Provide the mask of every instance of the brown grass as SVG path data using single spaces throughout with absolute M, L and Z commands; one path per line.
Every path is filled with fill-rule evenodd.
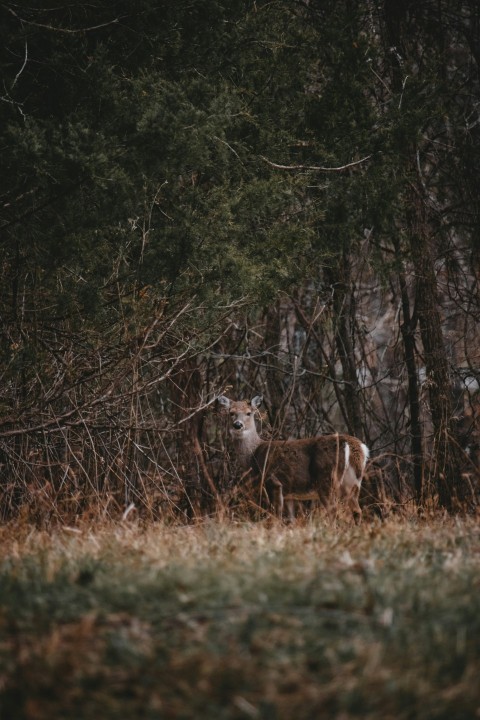
M 134 717 L 263 718 L 457 718 L 474 717 L 480 706 L 477 677 L 480 669 L 480 529 L 475 519 L 454 519 L 437 516 L 424 521 L 414 517 L 354 526 L 342 521 L 330 525 L 322 518 L 300 522 L 290 529 L 276 523 L 232 523 L 211 521 L 187 526 L 144 525 L 135 522 L 58 528 L 50 533 L 13 523 L 0 529 L 0 717 L 39 720 L 46 718 Z

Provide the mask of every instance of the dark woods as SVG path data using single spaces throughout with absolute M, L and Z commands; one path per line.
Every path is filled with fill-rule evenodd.
M 217 395 L 266 398 L 263 435 L 289 438 L 335 431 L 352 433 L 370 446 L 372 456 L 363 490 L 363 504 L 379 512 L 406 506 L 473 511 L 478 505 L 480 452 L 479 385 L 480 12 L 476 2 L 255 2 L 144 2 L 49 3 L 33 0 L 26 7 L 6 2 L 0 7 L 2 52 L 0 217 L 2 281 L 0 295 L 0 515 L 5 520 L 20 514 L 39 522 L 93 515 L 189 519 L 210 512 L 242 513 L 244 498 L 235 490 L 237 474 L 223 418 L 214 404 Z

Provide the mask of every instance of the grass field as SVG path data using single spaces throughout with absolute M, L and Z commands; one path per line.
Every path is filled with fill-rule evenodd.
M 480 717 L 480 524 L 475 520 L 441 519 L 392 521 L 355 527 L 341 523 L 334 526 L 320 519 L 290 527 L 260 523 L 232 524 L 213 521 L 186 527 L 119 525 L 60 528 L 48 534 L 25 526 L 4 526 L 0 531 L 0 719 L 139 718 L 263 718 L 267 720 L 328 718 L 423 719 L 431 718 L 466 719 Z

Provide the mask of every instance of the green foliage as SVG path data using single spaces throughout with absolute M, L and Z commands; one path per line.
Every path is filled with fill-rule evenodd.
M 11 33 L 6 41 L 12 55 L 19 56 L 24 43 L 29 52 L 25 66 L 14 82 L 16 67 L 9 56 L 6 68 L 12 87 L 12 102 L 3 105 L 5 162 L 14 180 L 2 192 L 10 199 L 6 226 L 11 238 L 7 246 L 8 281 L 4 303 L 21 264 L 28 268 L 28 277 L 41 277 L 54 303 L 58 302 L 58 275 L 68 266 L 74 281 L 69 284 L 70 303 L 63 295 L 62 308 L 84 308 L 87 316 L 101 306 L 102 291 L 120 255 L 130 283 L 167 283 L 178 292 L 185 286 L 199 294 L 210 294 L 210 277 L 230 299 L 248 294 L 262 302 L 301 278 L 318 217 L 323 215 L 324 198 L 307 202 L 309 177 L 286 176 L 262 163 L 260 155 L 287 162 L 303 160 L 298 150 L 305 139 L 314 147 L 324 135 L 322 146 L 309 152 L 311 162 L 318 153 L 336 162 L 363 144 L 359 138 L 352 144 L 350 121 L 358 117 L 361 93 L 352 93 L 352 83 L 344 79 L 344 92 L 331 94 L 343 73 L 333 74 L 317 112 L 325 122 L 304 123 L 312 114 L 305 91 L 308 82 L 316 82 L 316 50 L 320 29 L 304 12 L 283 3 L 253 5 L 249 11 L 243 4 L 195 3 L 158 4 L 145 2 L 133 11 L 120 2 L 106 4 L 99 13 L 81 5 L 68 17 L 62 8 L 50 12 L 39 2 L 26 10 L 21 23 L 15 11 L 8 13 Z M 98 287 L 97 301 L 85 304 L 86 288 Z M 337 49 L 337 70 L 345 61 L 341 47 Z M 43 60 L 38 72 L 33 71 L 40 54 Z M 343 16 L 337 12 L 333 19 L 343 23 Z M 342 108 L 336 100 L 341 97 L 348 105 Z M 139 39 L 127 53 L 133 37 Z M 352 55 L 350 39 L 346 50 Z

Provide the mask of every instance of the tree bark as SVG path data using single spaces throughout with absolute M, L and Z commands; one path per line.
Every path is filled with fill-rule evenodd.
M 440 505 L 449 511 L 453 510 L 457 501 L 461 503 L 465 497 L 460 483 L 461 475 L 461 462 L 459 446 L 456 435 L 448 360 L 441 328 L 440 303 L 438 293 L 434 262 L 428 228 L 425 203 L 418 192 L 412 197 L 410 225 L 410 247 L 416 281 L 416 304 L 415 311 L 418 319 L 423 347 L 425 368 L 430 411 L 434 435 L 433 442 L 432 462 L 430 471 L 432 480 L 436 488 Z
M 410 441 L 416 501 L 419 505 L 423 505 L 424 495 L 424 472 L 423 437 L 421 420 L 419 387 L 416 358 L 415 333 L 417 322 L 416 314 L 411 312 L 407 283 L 404 272 L 400 269 L 397 274 L 400 287 L 403 321 L 400 327 L 403 344 L 403 350 L 408 381 L 408 398 L 410 417 Z M 398 263 L 401 263 L 399 242 L 395 241 L 394 245 Z
M 363 438 L 363 426 L 359 395 L 359 388 L 354 344 L 355 324 L 355 313 L 354 300 L 355 290 L 352 284 L 349 259 L 345 250 L 338 257 L 336 264 L 326 270 L 326 276 L 333 289 L 333 305 L 335 342 L 343 373 L 345 406 L 347 414 L 346 419 L 349 433 L 359 438 Z

